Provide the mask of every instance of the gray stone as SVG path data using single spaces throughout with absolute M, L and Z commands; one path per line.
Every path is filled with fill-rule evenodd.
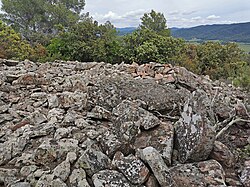
M 107 187 L 105 186 L 114 187 L 131 187 L 134 185 L 131 185 L 123 175 L 117 171 L 113 170 L 102 170 L 104 171 L 100 171 L 92 176 L 92 180 L 94 184 L 95 187 Z
M 8 140 L 10 141 L 7 141 L 3 143 L 0 144 L 0 165 L 4 164 L 5 163 L 10 160 L 11 160 L 12 156 L 12 144 L 15 142 L 12 140 Z
M 0 114 L 7 112 L 9 110 L 9 106 L 7 105 L 1 105 L 0 108 Z
M 57 166 L 53 171 L 54 176 L 58 177 L 59 178 L 63 181 L 66 181 L 68 177 L 70 174 L 70 162 L 66 160 L 67 161 L 64 161 Z
M 4 186 L 8 186 L 14 183 L 18 180 L 18 170 L 16 169 L 8 169 L 0 168 L 0 184 L 2 184 Z
M 9 187 L 31 187 L 31 185 L 27 182 L 19 182 L 17 183 L 13 184 Z
M 35 111 L 32 115 L 31 117 L 31 121 L 36 125 L 38 125 L 47 121 L 47 120 L 46 116 L 39 111 Z
M 58 107 L 59 103 L 59 100 L 57 96 L 55 95 L 50 95 L 49 94 L 48 99 L 49 108 L 54 108 Z
M 70 162 L 72 164 L 75 160 L 76 162 L 77 156 L 75 152 L 68 152 L 66 159 L 66 161 Z
M 113 157 L 114 153 L 122 149 L 123 144 L 120 139 L 119 135 L 115 131 L 110 129 L 111 130 L 107 131 L 98 137 L 99 142 L 100 140 L 101 147 L 105 154 L 109 156 L 110 158 Z
M 38 167 L 35 165 L 31 165 L 29 166 L 25 166 L 21 168 L 20 173 L 22 176 L 26 177 L 32 173 L 34 173 L 37 169 Z
M 86 120 L 82 118 L 79 118 L 75 120 L 75 124 L 78 128 L 82 129 L 86 127 L 90 126 L 90 125 Z
M 138 135 L 135 140 L 134 147 L 136 149 L 142 149 L 148 147 L 152 147 L 156 149 L 160 154 L 166 163 L 167 165 L 171 165 L 171 163 L 173 147 L 174 141 L 173 143 L 174 133 L 174 128 L 172 124 L 171 123 L 167 123 L 161 122 L 162 123 L 158 126 L 152 129 L 153 130 L 144 131 Z
M 182 164 L 188 161 L 201 161 L 207 159 L 211 151 L 212 151 L 215 139 L 215 131 L 211 121 L 207 115 L 206 108 L 209 102 L 209 101 L 205 100 L 199 101 L 202 97 L 203 92 L 194 92 L 192 97 L 185 103 L 184 108 L 179 121 L 175 125 L 177 143 L 177 147 L 179 154 L 179 160 Z
M 245 187 L 250 187 L 250 160 L 246 161 L 245 161 L 243 170 L 242 170 L 240 178 L 241 182 L 243 183 Z
M 83 168 L 89 176 L 91 176 L 101 170 L 108 169 L 111 167 L 111 160 L 104 154 L 100 151 L 92 149 L 93 148 L 89 148 L 85 151 L 84 151 L 77 161 L 76 166 L 77 164 L 78 168 Z
M 240 89 L 218 81 L 214 82 L 207 77 L 195 75 L 184 68 L 174 66 L 167 64 L 150 63 L 141 65 L 135 64 L 111 64 L 92 62 L 85 63 L 70 61 L 61 61 L 42 63 L 35 63 L 28 61 L 16 62 L 0 59 L 0 186 L 26 185 L 31 186 L 77 186 L 88 187 L 93 186 L 118 187 L 125 186 L 150 187 L 171 186 L 175 187 L 190 186 L 226 186 L 225 184 L 232 186 L 249 186 L 249 164 L 242 165 L 249 158 L 243 157 L 237 162 L 235 154 L 249 143 L 249 124 L 245 122 L 240 122 L 233 125 L 218 139 L 222 144 L 214 141 L 215 132 L 211 126 L 215 125 L 217 133 L 227 124 L 222 121 L 240 117 L 248 121 L 249 115 L 249 93 Z M 180 119 L 174 126 L 175 119 Z M 211 158 L 218 160 L 207 160 Z
M 50 174 L 44 174 L 44 176 L 43 174 L 37 182 L 35 186 L 36 187 L 48 187 L 52 184 L 54 177 L 54 175 Z
M 86 108 L 87 100 L 87 95 L 88 94 L 77 91 L 74 91 L 76 92 L 64 92 L 59 95 L 58 94 L 59 100 L 59 106 L 63 108 L 73 108 L 81 110 Z
M 114 107 L 113 113 L 119 117 L 116 119 L 116 123 L 123 124 L 121 123 L 129 122 L 133 122 L 135 126 L 139 125 L 138 126 L 143 128 L 147 130 L 156 126 L 160 125 L 160 120 L 155 116 L 149 112 L 142 108 L 137 105 L 139 104 L 125 100 L 115 108 Z
M 70 185 L 73 186 L 86 187 L 90 187 L 90 186 L 87 181 L 86 178 L 86 174 L 84 170 L 80 168 L 81 169 L 74 169 L 71 174 L 69 178 Z
M 70 132 L 71 131 L 67 128 L 58 128 L 55 133 L 54 136 L 55 139 L 67 138 Z
M 173 181 L 174 181 L 174 186 L 178 187 L 181 186 L 199 186 L 203 187 L 210 186 L 218 186 L 223 185 L 221 186 L 226 186 L 225 181 L 225 175 L 224 171 L 222 167 L 217 161 L 213 160 L 208 160 L 210 161 L 206 161 L 195 163 L 178 165 L 171 168 L 170 168 L 169 172 Z
M 115 118 L 113 123 L 115 124 L 114 131 L 114 135 L 118 137 L 118 142 L 123 142 L 123 144 L 128 143 L 132 143 L 141 132 L 141 128 L 147 130 L 156 126 L 160 125 L 160 120 L 155 116 L 149 112 L 142 108 L 138 106 L 138 103 L 126 100 L 121 103 L 115 108 L 113 110 L 113 114 L 118 117 Z
M 133 155 L 128 155 L 130 156 L 124 157 L 124 156 L 121 152 L 117 152 L 114 157 L 112 163 L 117 167 L 120 172 L 124 174 L 129 181 L 134 184 L 143 184 L 147 179 L 149 175 L 149 170 L 141 160 Z
M 48 165 L 52 162 L 65 160 L 68 152 L 75 152 L 79 151 L 78 142 L 77 140 L 73 139 L 61 139 L 58 141 L 57 141 L 54 139 L 48 139 L 42 143 L 36 150 L 34 154 L 34 161 L 37 163 L 44 165 Z
M 51 184 L 52 187 L 67 187 L 67 186 L 61 179 L 57 178 L 58 179 L 54 179 Z
M 111 112 L 102 107 L 98 106 L 95 106 L 91 111 L 91 112 L 87 114 L 87 117 L 92 118 L 98 119 L 102 119 L 111 120 L 112 116 Z
M 139 157 L 145 162 L 149 165 L 154 175 L 161 186 L 171 186 L 173 182 L 170 175 L 169 174 L 169 170 L 165 163 L 160 154 L 155 148 L 151 147 L 147 147 L 143 149 L 139 149 L 136 154 Z

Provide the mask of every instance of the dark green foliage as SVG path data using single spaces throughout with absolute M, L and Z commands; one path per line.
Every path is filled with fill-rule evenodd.
M 204 25 L 190 28 L 176 29 L 172 29 L 171 31 L 173 36 L 183 38 L 187 40 L 197 39 L 206 40 L 215 40 L 230 41 L 241 42 L 250 43 L 250 22 L 246 23 L 229 24 L 213 25 Z
M 12 58 L 16 59 L 23 60 L 26 58 L 30 58 L 34 55 L 35 51 L 27 42 L 27 41 L 21 39 L 21 36 L 17 33 L 10 27 L 5 24 L 0 20 L 0 58 L 5 58 L 9 59 Z
M 80 20 L 81 14 L 81 10 L 83 10 L 85 4 L 85 0 L 60 0 L 56 1 L 46 0 L 2 0 L 2 8 L 1 8 L 3 12 L 2 16 L 5 22 L 12 26 L 15 30 L 19 32 L 28 39 L 30 40 L 32 39 L 36 41 L 36 39 L 44 35 L 52 35 L 56 33 L 57 29 L 57 25 L 61 25 L 64 27 L 69 27 L 73 25 Z
M 166 19 L 162 13 L 155 12 L 154 10 L 150 10 L 152 11 L 149 13 L 145 13 L 143 17 L 141 18 L 141 22 L 140 29 L 146 29 L 154 31 L 159 34 L 162 35 L 166 36 L 170 36 L 170 31 L 171 30 L 167 29 Z
M 180 54 L 181 49 L 184 45 L 184 40 L 178 39 L 171 37 L 163 36 L 159 34 L 158 34 L 154 31 L 147 29 L 140 29 L 129 35 L 128 35 L 124 37 L 123 48 L 123 59 L 125 62 L 129 62 L 146 63 L 152 61 L 163 63 L 169 63 L 176 64 L 178 60 L 178 58 Z
M 87 14 L 84 19 L 80 22 L 76 24 L 68 29 L 63 31 L 56 37 L 52 39 L 50 44 L 47 48 L 50 54 L 52 59 L 55 58 L 60 58 L 66 60 L 91 61 L 103 61 L 112 63 L 119 62 L 120 48 L 120 44 L 118 40 L 116 35 L 116 31 L 114 27 L 109 21 L 104 24 L 100 25 L 90 17 Z

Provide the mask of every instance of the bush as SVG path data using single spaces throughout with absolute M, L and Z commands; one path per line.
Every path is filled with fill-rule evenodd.
M 23 59 L 37 60 L 46 54 L 46 50 L 43 46 L 39 45 L 37 45 L 33 48 L 29 43 L 21 38 L 20 34 L 16 33 L 13 29 L 5 24 L 0 20 L 0 58 L 12 59 L 25 60 Z

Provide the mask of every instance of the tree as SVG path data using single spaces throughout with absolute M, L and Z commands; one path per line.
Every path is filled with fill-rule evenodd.
M 136 31 L 131 34 L 124 37 L 123 42 L 123 49 L 122 54 L 124 62 L 128 62 L 147 63 L 153 61 L 161 63 L 179 64 L 182 49 L 184 46 L 184 40 L 171 37 L 164 36 L 157 33 L 151 30 L 144 28 L 146 29 L 140 29 Z
M 80 20 L 82 15 L 80 10 L 83 10 L 85 4 L 85 0 L 2 0 L 2 8 L 1 8 L 3 12 L 2 17 L 6 23 L 10 25 L 18 32 L 19 32 L 29 40 L 32 38 L 32 34 L 41 33 L 47 35 L 51 34 L 55 34 L 57 27 L 59 24 L 66 28 L 70 27 Z
M 0 20 L 0 58 L 12 59 L 10 58 L 21 60 L 27 59 L 36 60 L 43 57 L 46 53 L 45 48 L 39 45 L 33 47 L 26 41 L 21 38 L 20 34 L 16 33 L 13 29 L 5 24 Z
M 150 13 L 145 13 L 143 17 L 141 19 L 141 23 L 140 28 L 143 29 L 148 29 L 157 32 L 159 34 L 165 35 L 166 36 L 170 36 L 170 30 L 167 28 L 166 19 L 163 14 L 164 13 L 158 13 L 153 10 L 152 9 Z
M 120 43 L 117 38 L 116 31 L 113 25 L 109 22 L 99 25 L 97 21 L 94 21 L 87 13 L 80 22 L 71 27 L 67 30 L 63 30 L 58 36 L 52 39 L 50 44 L 47 48 L 52 58 L 59 58 L 67 60 L 75 60 L 88 62 L 91 61 L 103 61 L 112 63 L 119 62 L 120 48 Z

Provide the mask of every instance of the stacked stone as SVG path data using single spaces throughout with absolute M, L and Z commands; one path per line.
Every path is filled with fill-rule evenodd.
M 236 169 L 237 159 L 232 151 L 221 141 L 216 140 L 217 129 L 215 127 L 216 118 L 227 119 L 234 107 L 235 101 L 246 103 L 247 96 L 237 89 L 219 86 L 206 77 L 200 77 L 191 73 L 184 68 L 152 63 L 140 66 L 136 64 L 129 65 L 125 64 L 114 65 L 92 62 L 87 63 L 59 61 L 41 64 L 27 61 L 0 60 L 0 186 L 23 187 L 57 186 L 102 187 L 152 187 L 213 186 L 249 186 L 249 163 L 247 159 L 237 178 Z M 245 135 L 250 132 L 246 122 L 240 142 L 248 141 Z M 229 97 L 226 93 L 234 93 Z

